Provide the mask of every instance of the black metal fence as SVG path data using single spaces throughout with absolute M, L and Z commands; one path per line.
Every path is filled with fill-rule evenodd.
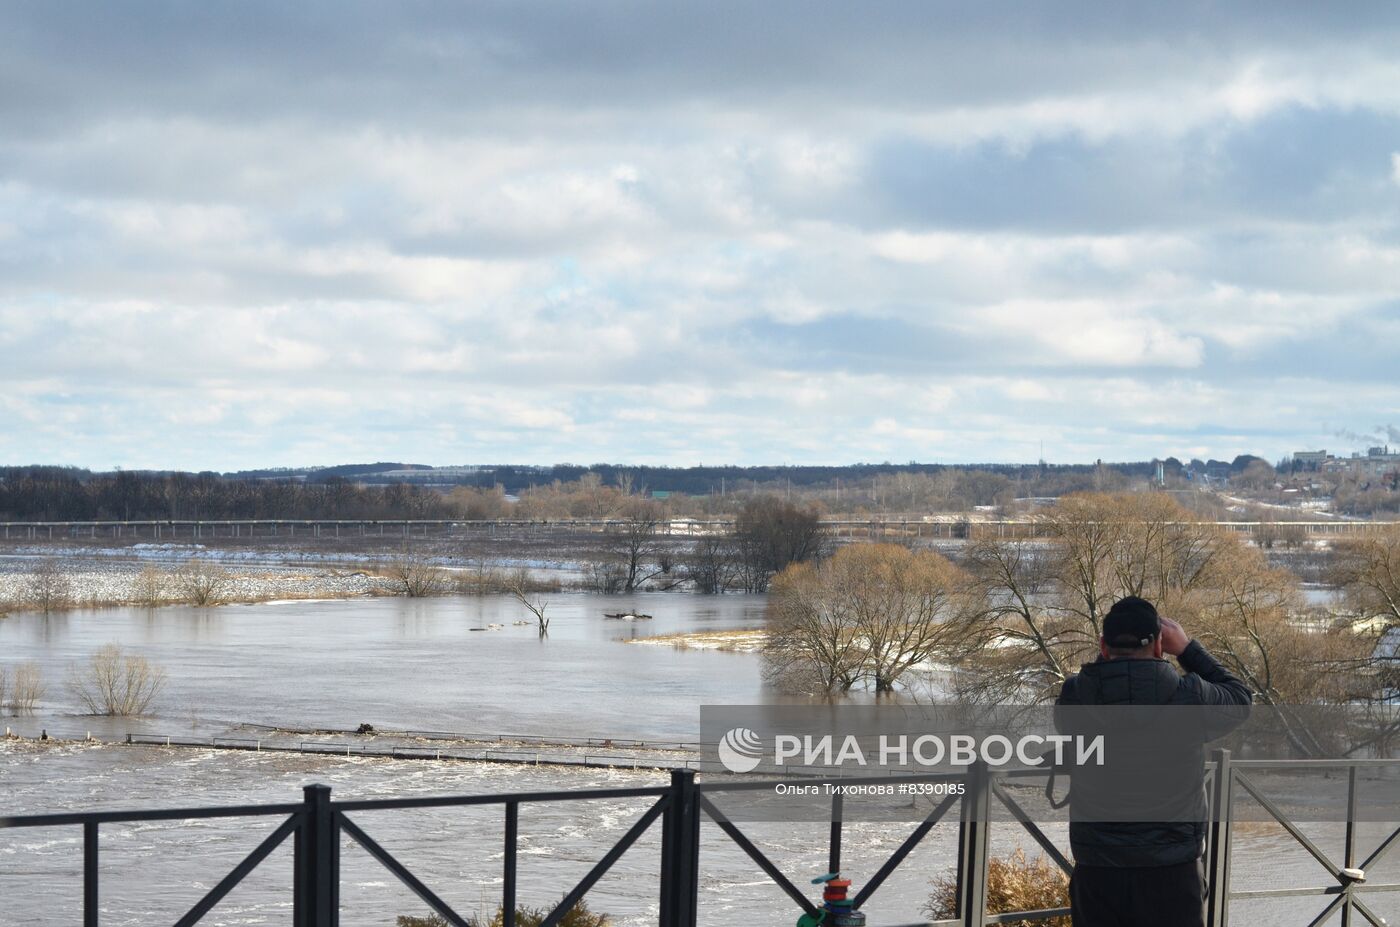
M 118 823 L 235 818 L 269 819 L 276 823 L 268 835 L 177 922 L 176 927 L 195 924 L 290 837 L 294 843 L 291 885 L 295 927 L 335 927 L 339 924 L 340 852 L 343 837 L 358 844 L 448 923 L 463 927 L 469 922 L 375 839 L 360 823 L 361 812 L 477 806 L 499 807 L 503 822 L 502 905 L 505 927 L 515 927 L 519 814 L 522 807 L 544 803 L 646 799 L 645 809 L 625 833 L 563 897 L 541 924 L 554 927 L 642 836 L 660 823 L 661 841 L 657 886 L 661 927 L 695 927 L 701 873 L 700 836 L 705 818 L 715 825 L 794 902 L 794 913 L 817 914 L 816 905 L 714 801 L 719 794 L 774 788 L 775 780 L 696 782 L 694 770 L 673 770 L 667 786 L 417 798 L 333 801 L 328 786 L 307 785 L 301 803 L 135 811 L 86 812 L 0 817 L 0 828 L 81 827 L 83 834 L 83 925 L 99 925 L 99 828 Z M 1358 773 L 1365 768 L 1400 766 L 1400 760 L 1234 761 L 1227 751 L 1217 751 L 1208 771 L 1209 796 L 1215 808 L 1207 853 L 1209 924 L 1226 927 L 1232 900 L 1318 896 L 1331 899 L 1308 927 L 1339 917 L 1343 927 L 1364 922 L 1380 927 L 1386 923 L 1366 902 L 1369 893 L 1400 891 L 1400 884 L 1368 883 L 1365 871 L 1377 865 L 1400 841 L 1399 826 L 1363 860 L 1357 860 L 1356 819 Z M 1068 914 L 1067 908 L 987 913 L 989 850 L 994 804 L 1006 809 L 1048 857 L 1068 873 L 1072 863 L 1017 801 L 1007 786 L 1015 780 L 1046 776 L 1044 770 L 992 770 L 980 765 L 961 777 L 939 775 L 798 780 L 804 786 L 829 782 L 840 785 L 963 782 L 965 791 L 941 799 L 864 884 L 854 900 L 857 909 L 864 906 L 934 828 L 958 806 L 958 912 L 954 918 L 924 923 L 921 927 L 976 927 L 1020 921 L 1038 922 Z M 1245 792 L 1332 876 L 1329 885 L 1231 893 L 1232 802 Z M 1347 821 L 1342 859 L 1332 859 L 1291 820 L 1255 778 L 1255 771 L 1280 768 L 1340 771 L 1347 775 Z M 839 790 L 833 796 L 825 864 L 830 872 L 842 869 L 842 799 Z

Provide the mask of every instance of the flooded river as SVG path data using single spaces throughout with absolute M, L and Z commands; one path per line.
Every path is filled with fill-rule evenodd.
M 592 736 L 637 739 L 695 739 L 701 703 L 751 704 L 765 697 L 757 655 L 626 644 L 628 638 L 762 627 L 763 596 L 635 595 L 630 597 L 560 594 L 546 596 L 549 636 L 540 640 L 527 611 L 510 597 L 381 598 L 200 608 L 124 608 L 49 615 L 19 614 L 0 622 L 0 666 L 37 660 L 45 676 L 46 695 L 35 718 L 10 724 L 119 736 L 127 730 L 173 733 L 239 723 L 352 729 L 362 723 L 391 728 L 501 734 Z M 110 642 L 164 667 L 169 680 L 149 719 L 105 723 L 83 715 L 64 683 L 69 668 Z M 634 611 L 654 616 L 651 620 L 608 620 L 603 614 Z
M 669 740 L 695 738 L 700 704 L 768 700 L 757 655 L 627 644 L 631 637 L 761 627 L 763 598 L 647 594 L 629 598 L 560 594 L 549 596 L 550 637 L 540 641 L 523 608 L 508 598 L 373 599 L 196 609 L 118 609 L 51 616 L 16 615 L 0 623 L 0 664 L 37 661 L 49 687 L 35 717 L 3 720 L 19 730 L 120 737 L 125 730 L 176 733 L 246 724 L 352 728 L 363 721 L 383 728 Z M 664 784 L 663 773 L 117 746 L 0 741 L 0 813 L 296 801 L 304 784 L 323 782 L 341 799 Z M 105 826 L 102 839 L 102 924 L 118 927 L 172 922 L 271 830 L 265 820 Z M 499 810 L 364 813 L 356 821 L 463 913 L 491 913 L 501 890 Z M 578 880 L 643 811 L 644 801 L 558 804 L 521 810 L 521 901 L 545 906 Z M 75 924 L 81 895 L 81 833 L 73 828 L 0 831 L 0 925 Z M 151 718 L 103 723 L 81 714 L 63 682 L 67 667 L 112 641 L 163 666 L 170 680 Z M 798 911 L 715 826 L 706 824 L 702 846 L 700 922 L 707 925 L 795 923 Z M 933 880 L 953 873 L 958 825 L 950 820 L 936 828 L 869 905 L 872 925 L 920 922 Z M 1326 885 L 1327 875 L 1281 830 L 1253 825 L 1238 836 L 1233 889 Z M 588 897 L 593 909 L 610 913 L 620 927 L 656 922 L 659 828 L 634 847 Z M 392 926 L 396 914 L 426 912 L 420 902 L 363 851 L 344 846 L 342 924 Z M 286 845 L 205 919 L 210 924 L 286 924 L 290 918 L 290 847 Z M 749 824 L 743 827 L 799 885 L 825 870 L 826 832 L 819 825 Z M 847 825 L 844 868 L 858 883 L 872 874 L 914 825 L 855 822 Z M 1264 927 L 1307 923 L 1323 906 L 1312 898 L 1237 903 L 1234 921 Z M 994 854 L 1028 842 L 1013 823 L 994 828 Z M 1385 917 L 1400 917 L 1400 893 L 1373 896 L 1372 908 Z M 1334 853 L 1341 826 L 1317 826 L 1309 833 Z M 1363 855 L 1385 835 L 1380 825 L 1361 825 Z M 633 610 L 655 615 L 651 621 L 608 621 L 603 613 Z M 1397 881 L 1395 859 L 1376 868 L 1375 880 Z M 1048 829 L 1062 847 L 1063 828 Z

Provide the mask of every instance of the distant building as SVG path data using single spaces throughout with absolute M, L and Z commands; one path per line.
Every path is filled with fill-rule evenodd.
M 1324 450 L 1314 451 L 1295 451 L 1292 458 L 1295 470 L 1316 470 L 1329 474 L 1350 474 L 1358 476 L 1383 476 L 1400 469 L 1400 448 L 1392 449 L 1388 446 L 1371 446 L 1363 453 L 1353 450 L 1349 456 L 1340 457 L 1329 454 Z

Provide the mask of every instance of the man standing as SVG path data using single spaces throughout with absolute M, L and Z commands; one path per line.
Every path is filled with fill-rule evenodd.
M 1160 617 L 1150 601 L 1129 596 L 1115 603 L 1104 619 L 1099 659 L 1065 681 L 1057 703 L 1057 724 L 1064 730 L 1082 730 L 1096 722 L 1118 727 L 1140 743 L 1134 760 L 1103 768 L 1075 769 L 1070 790 L 1070 840 L 1075 862 L 1070 888 L 1073 923 L 1078 927 L 1204 927 L 1205 877 L 1202 860 L 1206 830 L 1204 744 L 1245 720 L 1252 695 L 1243 682 L 1223 667 L 1174 620 Z M 1151 713 L 1157 706 L 1192 706 L 1208 710 L 1202 713 Z M 1148 711 L 1115 714 L 1118 706 L 1141 706 Z M 1139 811 L 1149 820 L 1125 820 L 1124 810 Z M 1163 658 L 1164 653 L 1176 658 L 1184 674 Z

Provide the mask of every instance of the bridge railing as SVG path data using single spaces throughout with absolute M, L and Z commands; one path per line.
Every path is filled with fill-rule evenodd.
M 261 842 L 175 923 L 179 927 L 195 924 L 290 837 L 294 842 L 291 888 L 295 927 L 339 927 L 341 838 L 354 841 L 450 925 L 465 927 L 470 923 L 420 877 L 376 840 L 360 821 L 371 811 L 497 806 L 502 816 L 501 903 L 505 927 L 515 927 L 520 809 L 541 803 L 641 800 L 641 813 L 548 914 L 540 927 L 554 927 L 641 837 L 659 825 L 661 832 L 657 885 L 660 927 L 696 927 L 700 889 L 702 827 L 707 818 L 792 900 L 794 914 L 818 915 L 816 903 L 720 808 L 720 795 L 773 788 L 782 779 L 696 782 L 694 771 L 677 769 L 665 786 L 509 793 L 504 794 L 333 801 L 328 786 L 306 786 L 301 803 L 131 811 L 85 812 L 0 817 L 0 829 L 74 826 L 83 831 L 83 926 L 99 927 L 98 829 L 107 824 L 223 818 L 271 819 L 275 825 Z M 1222 749 L 1207 768 L 1212 809 L 1207 856 L 1209 925 L 1228 927 L 1231 901 L 1311 896 L 1331 899 L 1308 927 L 1338 915 L 1347 927 L 1359 916 L 1376 927 L 1386 923 L 1367 903 L 1369 893 L 1400 891 L 1400 885 L 1368 882 L 1365 875 L 1400 844 L 1399 826 L 1363 860 L 1358 859 L 1356 832 L 1358 772 L 1371 766 L 1400 767 L 1400 760 L 1235 761 Z M 976 765 L 967 774 L 788 779 L 795 786 L 963 782 L 963 792 L 944 795 L 862 885 L 853 905 L 862 910 L 918 845 L 958 806 L 957 911 L 953 918 L 922 923 L 921 927 L 977 927 L 1014 922 L 1040 922 L 1067 915 L 1067 908 L 987 913 L 992 809 L 1005 809 L 1050 860 L 1068 874 L 1073 867 L 1068 857 L 1021 806 L 1010 787 L 1014 782 L 1048 775 L 1039 769 L 992 769 Z M 1246 794 L 1331 875 L 1329 885 L 1235 892 L 1230 891 L 1233 801 Z M 1269 796 L 1255 773 L 1261 769 L 1343 770 L 1348 777 L 1346 834 L 1340 860 L 1327 855 Z M 843 797 L 837 789 L 831 797 L 829 834 L 823 859 L 812 860 L 811 869 L 842 870 Z

